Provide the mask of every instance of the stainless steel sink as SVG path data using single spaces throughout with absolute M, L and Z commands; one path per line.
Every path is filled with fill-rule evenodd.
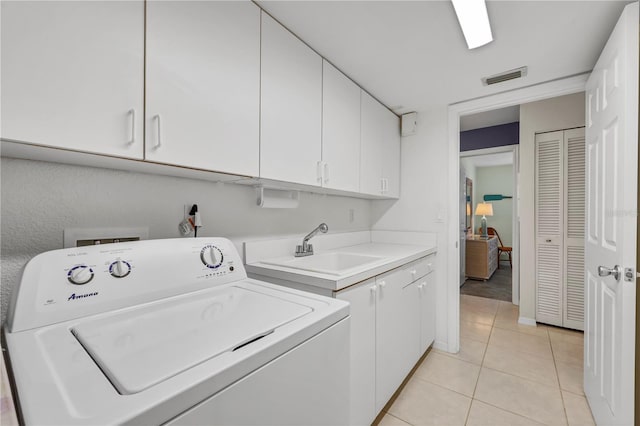
M 262 261 L 262 263 L 277 266 L 335 275 L 342 275 L 349 270 L 380 261 L 383 257 L 346 253 L 325 253 L 299 258 L 290 258 L 274 260 L 268 260 Z

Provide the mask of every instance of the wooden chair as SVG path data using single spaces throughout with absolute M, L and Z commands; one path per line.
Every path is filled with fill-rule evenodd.
M 512 247 L 506 246 L 504 246 L 500 237 L 496 229 L 492 227 L 487 227 L 487 231 L 488 235 L 493 235 L 497 236 L 499 243 L 498 251 L 499 249 L 498 258 L 498 269 L 499 267 L 500 257 L 502 253 L 507 253 L 508 255 L 508 259 L 510 263 L 511 268 L 512 266 Z

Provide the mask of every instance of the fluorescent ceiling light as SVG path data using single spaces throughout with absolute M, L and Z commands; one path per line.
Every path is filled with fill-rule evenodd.
M 492 41 L 493 39 L 487 12 L 485 0 L 452 0 L 453 5 L 460 25 L 466 40 L 469 49 L 473 49 L 484 45 Z

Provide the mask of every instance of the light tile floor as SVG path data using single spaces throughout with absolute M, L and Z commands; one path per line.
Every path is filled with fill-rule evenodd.
M 380 421 L 380 426 L 433 425 L 447 426 L 466 425 L 506 426 L 515 425 L 595 425 L 583 391 L 582 372 L 583 333 L 542 325 L 535 327 L 518 324 L 518 307 L 508 302 L 466 295 L 461 295 L 461 349 L 457 355 L 432 349 Z

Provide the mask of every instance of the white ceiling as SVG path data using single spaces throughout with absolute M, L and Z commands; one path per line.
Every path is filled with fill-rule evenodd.
M 509 165 L 513 164 L 513 152 L 503 152 L 505 153 L 488 154 L 469 157 L 461 157 L 465 159 L 465 163 L 475 166 L 476 168 L 483 167 L 489 167 Z
M 510 123 L 519 122 L 520 106 L 516 105 L 517 106 L 508 107 L 484 112 L 460 117 L 460 131 L 464 131 Z
M 279 1 L 261 0 L 257 3 L 374 96 L 398 113 L 418 111 L 590 71 L 625 5 L 631 1 L 520 1 L 487 1 L 494 39 L 493 43 L 468 51 L 451 3 L 447 1 Z M 526 65 L 530 68 L 526 77 L 489 87 L 482 86 L 480 78 Z

